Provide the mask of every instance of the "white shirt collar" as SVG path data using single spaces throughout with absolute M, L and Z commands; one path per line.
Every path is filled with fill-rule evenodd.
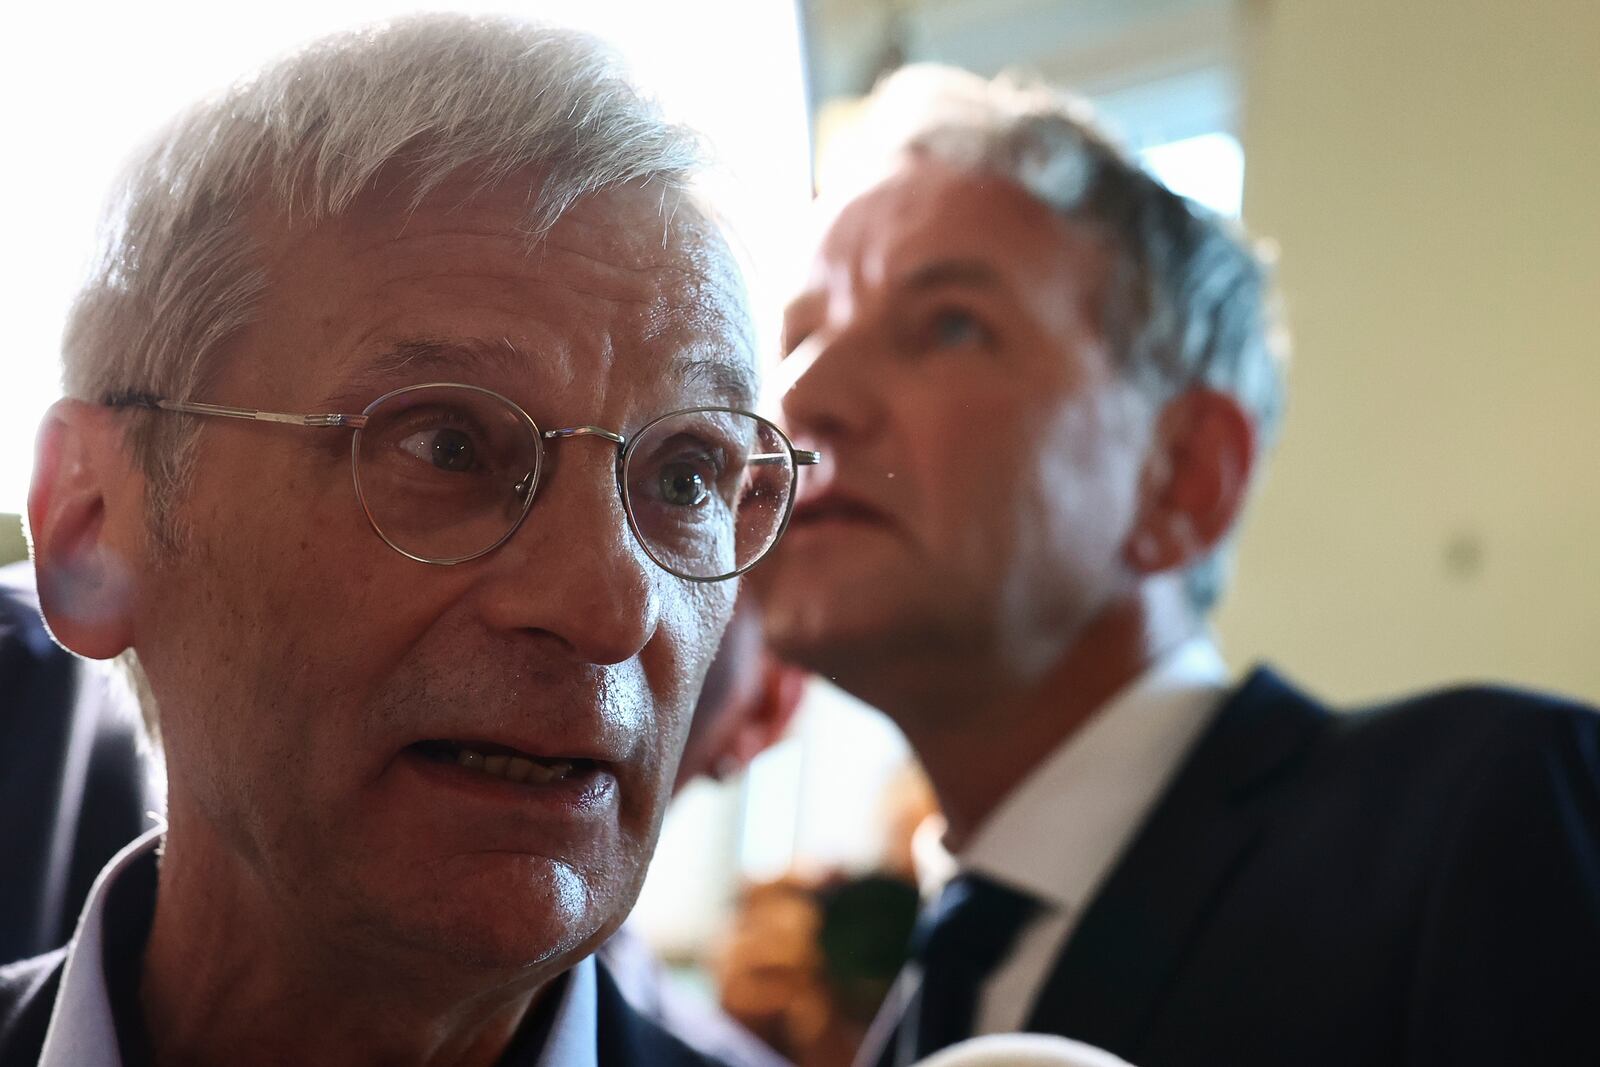
M 156 827 L 127 846 L 111 860 L 96 878 L 69 946 L 59 989 L 38 1067 L 123 1067 L 104 966 L 104 915 L 107 896 L 118 877 L 143 856 L 157 848 L 165 827 Z M 598 996 L 594 959 L 586 956 L 568 972 L 547 1038 L 536 1062 L 537 1067 L 597 1067 Z
M 598 997 L 595 959 L 587 955 L 570 969 L 546 1040 L 537 1060 L 537 1067 L 598 1067 Z
M 1221 703 L 1228 688 L 1229 671 L 1209 637 L 1195 637 L 1168 652 L 1109 701 L 1010 792 L 956 858 L 961 869 L 981 872 L 1023 889 L 1058 908 L 1081 908 L 1110 870 Z
M 124 871 L 142 857 L 157 848 L 165 828 L 158 825 L 128 845 L 101 870 L 91 890 L 69 946 L 63 973 L 38 1067 L 122 1067 L 104 966 L 104 911 L 110 887 Z

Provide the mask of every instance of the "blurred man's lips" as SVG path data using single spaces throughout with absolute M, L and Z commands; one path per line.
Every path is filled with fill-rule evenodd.
M 865 524 L 883 524 L 887 522 L 885 514 L 877 508 L 855 497 L 837 493 L 830 493 L 823 496 L 797 503 L 790 525 L 791 529 L 812 526 L 830 522 Z

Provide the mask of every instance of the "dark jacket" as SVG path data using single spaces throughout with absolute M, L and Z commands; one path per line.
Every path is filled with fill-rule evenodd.
M 108 679 L 56 645 L 44 628 L 33 593 L 30 563 L 0 569 L 0 873 L 0 963 L 33 956 L 63 945 L 71 935 L 83 903 L 98 872 L 114 854 L 149 826 L 145 815 L 154 805 L 132 699 L 119 700 Z
M 1097 1044 L 1142 1067 L 1280 1067 L 1600 1065 L 1600 714 L 1589 708 L 1539 695 L 1489 688 L 1455 689 L 1353 713 L 1336 714 L 1262 669 L 1231 696 L 1088 908 L 1034 1006 L 1028 1028 Z

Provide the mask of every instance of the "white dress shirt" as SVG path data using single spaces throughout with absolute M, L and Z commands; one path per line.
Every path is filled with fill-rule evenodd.
M 1212 642 L 1198 637 L 1172 650 L 1104 706 L 1006 797 L 956 859 L 961 870 L 981 873 L 1029 892 L 1045 905 L 1045 911 L 1020 933 L 1017 946 L 986 983 L 975 1022 L 975 1035 L 1021 1030 L 1054 962 L 1087 905 L 1149 813 L 1229 691 L 1229 672 Z
M 68 949 L 64 970 L 38 1067 L 123 1067 L 103 960 L 105 903 L 111 886 L 132 863 L 158 847 L 164 828 L 158 826 L 123 849 L 100 873 L 90 894 Z M 597 1067 L 598 1002 L 594 960 L 587 956 L 569 971 L 547 1038 L 536 1062 L 538 1067 Z
M 1229 671 L 1209 637 L 1196 637 L 1168 652 L 1116 695 L 1021 781 L 978 828 L 967 848 L 948 862 L 949 873 L 974 871 L 1029 892 L 1042 903 L 1041 913 L 1020 932 L 1015 949 L 983 986 L 974 1022 L 974 1036 L 1020 1031 L 1057 958 L 1091 898 L 1130 842 L 1229 691 Z M 910 968 L 901 976 L 867 1038 L 857 1064 L 874 1063 L 891 1024 L 902 1015 L 920 977 Z M 909 1062 L 909 1048 L 903 1048 L 896 1062 Z

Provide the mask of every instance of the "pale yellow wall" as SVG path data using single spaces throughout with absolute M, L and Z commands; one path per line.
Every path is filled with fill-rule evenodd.
M 18 561 L 27 558 L 28 552 L 19 516 L 0 513 L 0 565 Z
M 1245 68 L 1246 221 L 1252 231 L 1276 238 L 1296 343 L 1286 435 L 1245 530 L 1237 583 L 1219 620 L 1229 658 L 1240 664 L 1267 656 L 1326 694 L 1350 699 L 1459 678 L 1502 678 L 1600 698 L 1600 4 L 1593 0 L 1266 0 L 1250 4 Z

